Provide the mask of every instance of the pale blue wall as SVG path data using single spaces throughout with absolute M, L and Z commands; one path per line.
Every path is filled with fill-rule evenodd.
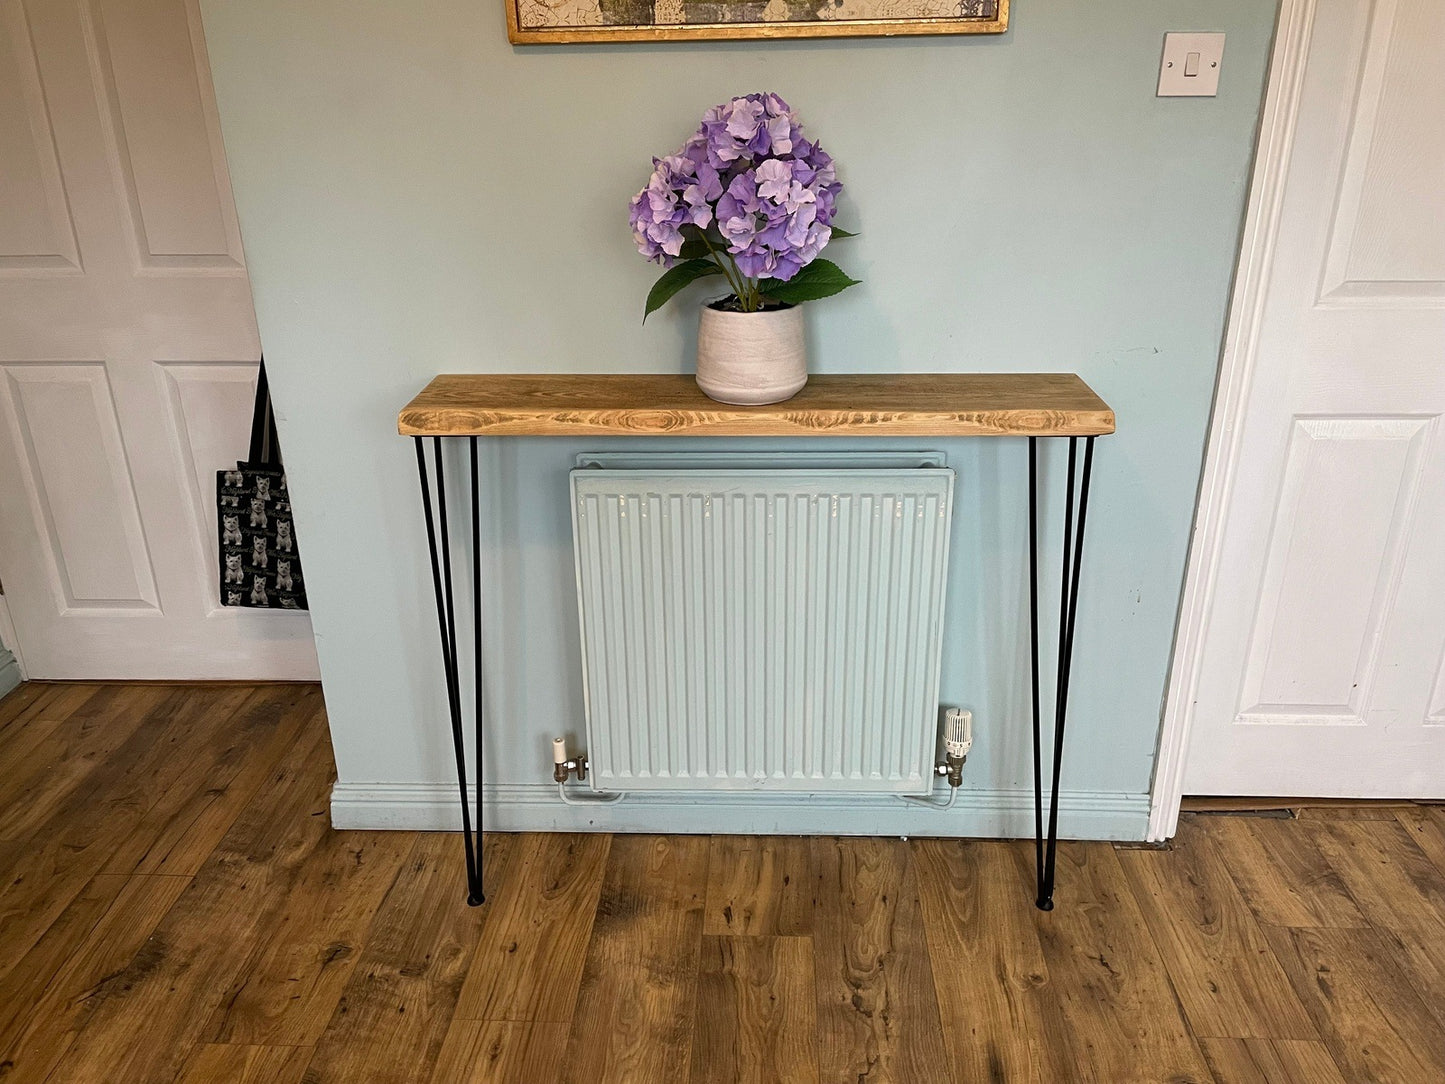
M 1077 370 L 1116 407 L 1120 431 L 1098 450 L 1065 787 L 1134 801 L 1120 834 L 1142 835 L 1165 676 L 1273 18 L 1272 3 L 1016 0 L 1012 30 L 1002 37 L 816 43 L 512 48 L 505 41 L 501 0 L 203 0 L 205 26 L 304 555 L 321 664 L 342 782 L 448 780 L 451 771 L 412 447 L 393 432 L 396 410 L 436 371 L 686 371 L 696 318 L 687 303 L 639 323 L 653 270 L 631 251 L 624 207 L 647 176 L 649 155 L 673 150 L 707 107 L 735 93 L 772 88 L 788 98 L 841 164 L 846 222 L 864 234 L 833 254 L 867 284 L 813 308 L 813 366 L 820 371 Z M 515 783 L 546 779 L 546 737 L 581 723 L 565 470 L 577 451 L 625 444 L 529 440 L 485 445 L 496 516 L 488 554 L 494 730 L 488 781 Z M 1028 787 L 1022 442 L 931 442 L 962 472 L 943 699 L 975 708 L 980 730 L 967 777 L 971 788 L 1009 791 Z M 1154 93 L 1162 35 L 1167 29 L 1227 31 L 1228 46 L 1218 99 L 1156 100 Z M 806 831 L 815 821 L 782 809 L 775 826 Z M 956 830 L 982 830 L 964 813 Z

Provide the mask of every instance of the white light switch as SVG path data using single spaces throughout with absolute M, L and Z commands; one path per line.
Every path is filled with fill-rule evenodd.
M 1216 96 L 1224 48 L 1225 33 L 1169 33 L 1165 35 L 1157 96 Z

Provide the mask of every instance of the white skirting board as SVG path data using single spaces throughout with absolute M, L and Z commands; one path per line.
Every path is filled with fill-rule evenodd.
M 909 805 L 894 796 L 764 794 L 691 796 L 678 794 L 644 794 L 615 803 L 588 807 L 563 804 L 552 783 L 488 785 L 485 828 L 490 831 L 593 831 L 700 834 L 929 836 L 992 838 L 1034 838 L 1034 805 L 1031 791 L 962 790 L 952 811 L 932 810 Z M 456 784 L 336 783 L 332 790 L 331 815 L 333 828 L 355 830 L 455 831 L 461 827 Z M 1060 796 L 1059 835 L 1066 839 L 1137 841 L 1145 838 L 1149 809 L 1149 795 L 1064 790 Z M 948 792 L 940 786 L 935 793 L 942 800 Z M 579 797 L 589 792 L 572 784 Z

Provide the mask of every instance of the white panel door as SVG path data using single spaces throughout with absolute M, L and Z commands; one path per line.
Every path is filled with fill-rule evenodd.
M 1229 479 L 1214 592 L 1207 618 L 1184 779 L 1184 793 L 1439 798 L 1445 792 L 1445 277 L 1445 2 L 1427 0 L 1319 0 L 1314 15 L 1250 375 Z
M 217 589 L 214 471 L 246 455 L 258 340 L 195 0 L 0 0 L 0 577 L 30 678 L 311 678 L 317 673 L 309 620 L 304 614 L 223 608 Z

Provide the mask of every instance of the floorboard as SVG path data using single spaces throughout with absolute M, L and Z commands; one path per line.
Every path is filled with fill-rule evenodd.
M 312 733 L 294 757 L 276 768 L 257 796 L 142 947 L 105 985 L 93 1014 L 55 1071 L 57 1081 L 118 1080 L 141 1082 L 171 1080 L 179 1073 L 193 1046 L 205 1040 L 205 1025 L 256 945 L 275 933 L 276 922 L 300 873 L 330 833 L 324 816 L 325 788 L 332 775 L 326 734 L 320 730 Z
M 1154 851 L 1074 842 L 1061 846 L 1055 911 L 1035 910 L 1032 843 L 959 840 L 573 834 L 488 835 L 484 845 L 488 903 L 468 908 L 456 834 L 335 832 L 326 818 L 333 769 L 321 695 L 314 685 L 25 685 L 0 701 L 0 1084 L 782 1084 L 1430 1084 L 1445 1079 L 1445 808 L 1416 805 L 1322 806 L 1291 815 L 1185 813 L 1173 847 Z
M 1191 1032 L 1198 1037 L 1313 1039 L 1314 1029 L 1210 839 L 1188 821 L 1182 822 L 1171 851 L 1135 849 L 1117 854 L 1170 976 Z
M 1112 847 L 1106 844 L 1060 843 L 1055 910 L 1032 916 L 1052 985 L 1057 992 L 1062 1028 L 1040 1039 L 1043 1080 L 1083 1080 L 1132 1084 L 1162 1080 L 1180 1084 L 1207 1084 L 1213 1078 L 1179 1007 L 1172 979 L 1188 985 L 1195 977 L 1170 975 Z
M 705 837 L 632 835 L 613 838 L 606 878 L 600 894 L 560 1080 L 568 1084 L 628 1084 L 685 1081 L 690 1069 L 708 866 L 708 841 Z
M 1347 1084 L 1323 1043 L 1315 1041 L 1218 1038 L 1205 1038 L 1200 1042 L 1218 1084 Z
M 1217 851 L 1225 857 L 1230 875 L 1259 922 L 1266 925 L 1294 927 L 1364 927 L 1368 925 L 1337 872 L 1316 844 L 1310 829 L 1296 821 L 1262 817 L 1183 815 L 1180 820 L 1181 830 L 1191 825 L 1213 842 Z
M 524 1084 L 528 1082 L 551 1082 L 560 1078 L 569 1025 L 565 1023 L 531 1023 L 511 1021 L 453 1020 L 430 1080 L 432 1084 Z
M 416 835 L 409 855 L 377 910 L 366 945 L 340 997 L 306 1072 L 307 1083 L 373 1081 L 377 1084 L 406 1084 L 422 1076 L 437 1061 L 486 917 L 484 910 L 467 906 L 457 872 L 460 856 L 460 839 L 448 834 Z M 486 861 L 503 864 L 513 842 L 506 837 L 490 839 Z
M 374 918 L 408 858 L 414 840 L 400 833 L 329 832 L 319 843 L 269 922 L 270 935 L 257 940 L 208 1020 L 202 1034 L 212 1043 L 266 1046 L 315 1044 L 328 1026 L 336 1006 L 369 942 Z
M 711 936 L 703 936 L 690 1084 L 771 1084 L 782 1080 L 794 1084 L 817 1084 L 819 1077 L 814 990 L 814 942 L 808 937 L 747 936 Z
M 207 1044 L 197 1047 L 175 1084 L 300 1084 L 310 1052 L 307 1048 Z
M 804 837 L 717 836 L 712 839 L 704 932 L 710 935 L 757 935 L 804 936 L 812 933 L 814 905 L 813 857 L 810 841 Z
M 597 834 L 539 834 L 520 837 L 492 895 L 493 919 L 486 923 L 454 1013 L 458 1019 L 569 1023 L 572 1017 L 610 849 L 610 837 Z
M 814 839 L 813 844 L 816 877 L 814 943 L 820 1080 L 830 1082 L 865 1080 L 871 1084 L 907 1084 L 912 1081 L 953 1082 L 952 1066 L 942 1039 L 942 1024 L 915 873 L 907 844 L 895 839 Z
M 1445 1030 L 1410 983 L 1388 938 L 1375 930 L 1291 929 L 1272 927 L 1265 932 L 1340 1071 L 1349 1081 L 1421 1082 L 1445 1080 Z

